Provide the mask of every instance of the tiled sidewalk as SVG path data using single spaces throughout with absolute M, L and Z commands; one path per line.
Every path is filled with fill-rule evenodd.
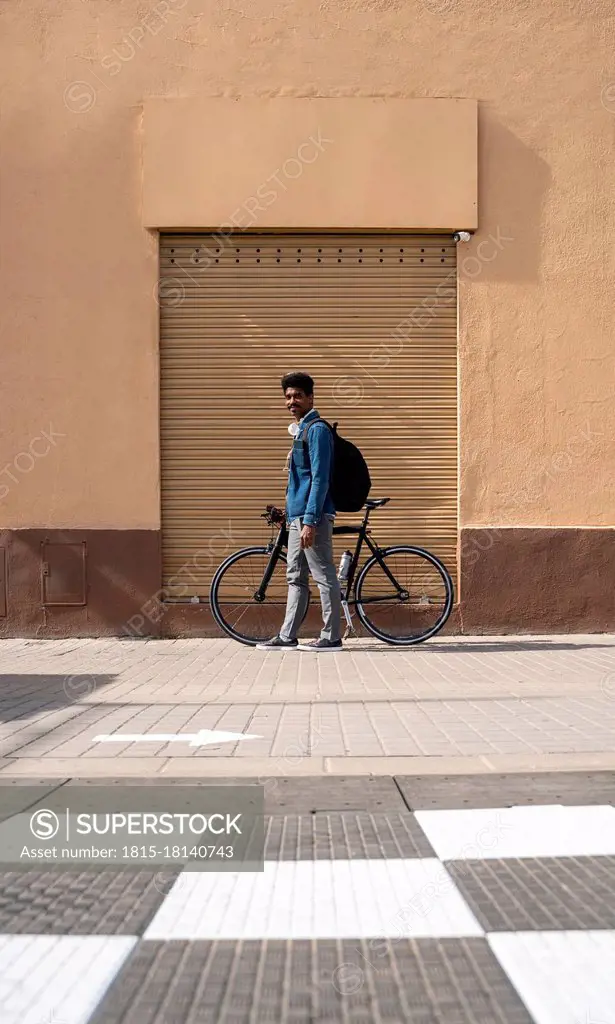
M 46 676 L 59 683 L 66 681 L 67 696 L 113 700 L 133 698 L 143 684 L 154 699 L 167 703 L 202 698 L 223 702 L 243 702 L 381 699 L 395 700 L 399 695 L 419 699 L 445 699 L 460 690 L 468 699 L 485 697 L 601 694 L 615 699 L 615 635 L 439 638 L 410 649 L 397 649 L 369 640 L 350 640 L 339 655 L 324 657 L 305 652 L 267 653 L 223 639 L 199 639 L 144 641 L 111 639 L 91 640 L 0 640 L 1 676 L 29 675 L 32 696 L 45 689 Z
M 411 650 L 394 650 L 367 640 L 351 641 L 343 653 L 325 657 L 295 652 L 274 655 L 223 640 L 131 641 L 110 640 L 0 641 L 0 775 L 71 777 L 85 772 L 89 775 L 124 774 L 273 776 L 295 774 L 470 772 L 610 768 L 615 766 L 615 638 L 611 636 L 569 637 L 442 639 Z

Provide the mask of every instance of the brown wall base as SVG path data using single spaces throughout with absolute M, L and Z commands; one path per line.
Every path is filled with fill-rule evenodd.
M 121 635 L 128 632 L 127 625 L 149 599 L 159 591 L 161 575 L 161 549 L 159 532 L 143 530 L 2 530 L 0 534 L 0 567 L 4 565 L 4 587 L 0 586 L 0 636 L 29 637 L 88 637 Z
M 582 633 L 615 631 L 615 529 L 510 528 L 506 529 L 463 529 L 460 540 L 460 589 L 462 630 L 464 634 L 491 633 Z
M 0 637 L 217 636 L 221 635 L 206 605 L 161 605 L 161 543 L 158 531 L 122 530 L 5 530 L 0 532 Z M 615 631 L 615 530 L 601 529 L 464 529 L 460 539 L 460 603 L 447 626 L 447 633 L 484 634 L 604 632 Z M 315 635 L 318 628 L 317 601 L 304 631 Z

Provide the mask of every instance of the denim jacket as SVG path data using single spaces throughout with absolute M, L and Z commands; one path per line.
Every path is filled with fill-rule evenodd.
M 314 408 L 299 422 L 299 432 L 293 443 L 289 469 L 289 476 L 286 497 L 286 516 L 289 523 L 298 518 L 302 518 L 305 525 L 318 525 L 323 515 L 335 515 L 335 509 L 330 491 L 330 486 L 333 458 L 333 438 L 330 428 L 324 424 L 312 427 L 307 434 L 307 447 L 304 443 L 303 437 L 305 429 L 308 425 L 319 418 L 318 412 Z

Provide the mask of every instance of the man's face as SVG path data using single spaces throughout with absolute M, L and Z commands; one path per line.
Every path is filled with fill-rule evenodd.
M 285 390 L 285 400 L 287 408 L 296 421 L 300 420 L 313 408 L 313 395 L 306 395 L 302 389 L 290 387 Z

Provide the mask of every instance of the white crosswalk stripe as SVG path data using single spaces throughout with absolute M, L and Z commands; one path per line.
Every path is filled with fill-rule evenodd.
M 266 863 L 264 873 L 189 873 L 187 884 L 177 885 L 165 900 L 145 934 L 145 939 L 297 939 L 382 937 L 454 937 L 483 935 L 483 931 L 461 896 L 445 868 L 437 859 L 416 859 L 291 862 Z

